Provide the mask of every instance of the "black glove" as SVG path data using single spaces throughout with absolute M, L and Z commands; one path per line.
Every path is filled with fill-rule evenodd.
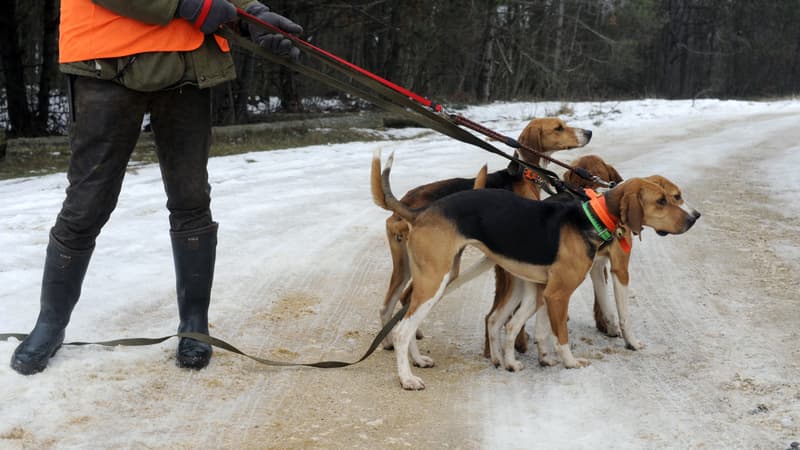
M 262 28 L 250 23 L 245 22 L 252 41 L 256 43 L 263 48 L 267 49 L 280 56 L 288 56 L 295 60 L 299 57 L 300 50 L 292 45 L 292 41 L 280 34 L 275 33 L 271 34 L 269 30 Z M 299 34 L 303 32 L 303 28 L 285 17 L 271 12 L 268 7 L 260 3 L 247 7 L 246 12 L 265 22 L 291 34 Z
M 179 0 L 176 15 L 189 21 L 197 28 L 205 34 L 210 34 L 216 31 L 223 24 L 234 20 L 238 17 L 236 9 L 232 4 L 225 0 Z

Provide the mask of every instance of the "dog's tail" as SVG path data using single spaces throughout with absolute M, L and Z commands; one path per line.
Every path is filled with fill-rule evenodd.
M 393 153 L 388 157 L 385 169 L 381 170 L 381 154 L 380 149 L 374 151 L 371 169 L 371 190 L 374 203 L 384 209 L 395 213 L 410 223 L 414 222 L 418 212 L 410 208 L 398 200 L 393 194 L 390 187 L 389 178 L 393 161 Z
M 486 187 L 488 174 L 488 168 L 485 163 L 481 168 L 476 176 L 475 180 L 473 184 L 473 189 L 483 189 Z

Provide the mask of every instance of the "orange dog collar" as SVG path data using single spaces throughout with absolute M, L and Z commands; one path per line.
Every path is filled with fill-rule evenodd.
M 618 227 L 619 219 L 610 213 L 607 208 L 606 201 L 604 196 L 589 188 L 585 188 L 584 191 L 589 198 L 588 205 L 609 233 L 613 236 Z M 624 252 L 629 253 L 631 249 L 630 243 L 623 236 L 619 236 L 617 237 Z M 602 237 L 605 234 L 598 230 Z
M 529 168 L 525 168 L 523 172 L 523 175 L 525 179 L 535 182 L 538 182 L 542 179 L 539 175 Z

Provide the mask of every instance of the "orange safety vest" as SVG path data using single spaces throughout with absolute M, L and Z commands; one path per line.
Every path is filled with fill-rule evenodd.
M 88 0 L 61 0 L 61 16 L 59 46 L 59 63 L 65 63 L 97 59 L 121 57 L 148 52 L 174 52 L 195 50 L 201 46 L 204 40 L 204 34 L 193 26 L 189 21 L 179 18 L 171 20 L 166 26 L 147 24 L 115 13 Z M 223 52 L 229 52 L 229 46 L 225 39 L 215 36 L 218 45 Z

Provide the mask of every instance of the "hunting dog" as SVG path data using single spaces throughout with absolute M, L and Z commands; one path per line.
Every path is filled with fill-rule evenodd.
M 598 249 L 608 241 L 598 232 L 587 214 L 588 209 L 579 202 L 552 202 L 529 200 L 502 189 L 483 189 L 462 191 L 440 199 L 421 209 L 413 209 L 402 203 L 392 194 L 389 179 L 393 157 L 388 158 L 386 168 L 381 172 L 380 152 L 373 156 L 371 190 L 375 204 L 401 216 L 410 226 L 407 243 L 412 289 L 409 308 L 394 330 L 394 341 L 399 378 L 403 389 L 415 390 L 424 389 L 424 382 L 410 371 L 409 354 L 418 367 L 432 367 L 435 361 L 420 353 L 413 338 L 420 323 L 445 293 L 472 279 L 493 265 L 498 265 L 516 277 L 525 280 L 525 291 L 535 289 L 545 305 L 552 332 L 558 340 L 557 349 L 566 368 L 587 366 L 588 361 L 575 358 L 571 353 L 567 328 L 567 313 L 570 296 L 585 278 L 593 263 Z M 659 185 L 641 178 L 635 178 L 624 182 L 600 197 L 606 215 L 619 218 L 618 225 L 639 234 L 645 225 L 654 229 L 661 235 L 685 233 L 696 221 L 701 214 L 670 204 L 666 193 Z M 459 275 L 460 256 L 467 245 L 475 246 L 484 254 L 483 258 Z M 535 301 L 523 302 L 512 320 L 515 329 L 536 311 L 527 305 Z M 381 173 L 380 183 L 375 182 L 375 172 Z M 597 204 L 591 210 L 597 213 Z
M 407 301 L 411 291 L 403 293 L 403 289 L 410 279 L 410 273 L 406 245 L 409 228 L 408 222 L 396 212 L 386 219 L 386 233 L 392 260 L 392 271 L 388 288 L 380 312 L 381 323 L 385 325 L 391 317 L 398 300 Z M 561 150 L 567 150 L 585 146 L 591 140 L 592 131 L 568 126 L 563 120 L 556 118 L 536 118 L 529 121 L 517 140 L 522 144 L 548 155 Z M 476 179 L 452 178 L 416 187 L 408 192 L 399 200 L 409 208 L 422 208 L 439 199 L 457 192 L 473 189 L 476 185 Z M 540 193 L 536 176 L 531 172 L 512 167 L 488 174 L 484 183 L 485 187 L 509 190 L 525 198 L 540 199 Z M 505 291 L 511 288 L 512 277 L 507 276 L 499 267 L 497 270 L 496 295 L 505 295 Z M 546 166 L 546 162 L 541 165 L 540 156 L 521 148 L 517 154 L 523 161 L 539 166 Z M 523 352 L 527 350 L 527 334 L 522 330 L 519 335 L 517 349 Z M 388 337 L 384 342 L 384 348 L 391 349 L 393 344 Z M 417 337 L 421 337 L 421 333 L 417 330 Z M 374 175 L 379 179 L 380 173 Z
M 628 258 L 618 242 L 604 247 L 599 251 L 590 273 L 595 292 L 595 300 L 594 309 L 597 329 L 612 337 L 619 336 L 619 330 L 615 323 L 606 291 L 607 277 L 605 271 L 608 260 L 613 257 L 616 264 L 612 270 L 625 266 L 617 270 L 624 273 L 618 277 L 627 283 L 627 268 Z M 501 366 L 502 358 L 495 345 L 494 355 L 490 343 L 490 328 L 499 340 L 499 327 L 506 323 L 497 320 L 507 320 L 509 315 L 500 313 L 510 303 L 519 306 L 524 280 L 517 279 L 501 269 L 496 271 L 497 284 L 512 286 L 496 294 L 490 311 L 485 318 L 485 333 L 484 356 L 491 359 L 495 366 Z M 620 183 L 623 179 L 615 168 L 596 155 L 585 155 L 571 163 L 573 168 L 582 169 L 607 182 Z M 602 187 L 599 183 L 581 178 L 574 170 L 568 170 L 562 177 L 564 181 L 579 189 L 596 189 Z M 565 201 L 574 200 L 571 195 L 565 194 L 547 198 L 548 201 Z M 516 349 L 520 351 L 519 344 Z
M 594 309 L 595 322 L 597 329 L 611 337 L 622 335 L 628 348 L 634 350 L 643 349 L 643 344 L 634 337 L 630 328 L 626 326 L 627 318 L 627 287 L 629 283 L 629 274 L 628 270 L 632 240 L 631 230 L 620 231 L 617 240 L 600 250 L 590 273 L 595 296 Z M 619 183 L 624 180 L 615 169 L 596 155 L 587 155 L 573 162 L 573 166 L 582 167 L 594 174 L 599 174 L 602 179 Z M 659 185 L 666 193 L 667 199 L 671 204 L 692 210 L 685 202 L 680 187 L 663 176 L 655 175 L 645 178 Z M 564 173 L 564 180 L 581 188 L 597 189 L 601 187 L 595 183 L 581 178 L 571 171 Z M 614 295 L 620 323 L 615 323 L 612 305 L 607 294 L 608 272 L 612 278 Z
M 620 329 L 628 349 L 637 350 L 645 347 L 633 334 L 629 321 L 627 288 L 630 280 L 628 271 L 632 241 L 632 231 L 620 226 L 616 231 L 616 239 L 599 248 L 596 254 L 590 272 L 595 297 L 594 310 L 596 325 L 599 330 L 613 337 L 620 335 Z M 514 333 L 514 323 L 508 319 L 512 312 L 520 308 L 522 297 L 508 297 L 497 300 L 486 319 L 489 353 L 495 366 L 503 365 L 507 369 L 513 371 L 519 370 L 523 367 L 514 357 L 512 348 L 506 344 L 500 352 L 500 328 L 505 323 L 507 332 Z M 549 325 L 545 311 L 539 314 L 543 301 L 540 297 L 536 302 L 537 319 L 535 339 L 539 354 L 540 365 L 552 365 L 557 362 L 549 356 Z M 574 162 L 573 166 L 583 168 L 609 181 L 621 182 L 622 178 L 615 169 L 596 156 L 587 155 Z M 693 212 L 685 203 L 679 187 L 664 177 L 656 175 L 644 179 L 660 186 L 665 192 L 667 201 L 672 205 L 680 207 L 699 218 L 699 213 Z M 600 186 L 595 183 L 584 180 L 570 171 L 564 174 L 565 180 L 574 186 L 595 189 Z M 613 288 L 619 325 L 615 323 L 613 308 L 607 294 L 608 272 L 609 266 L 613 284 Z M 557 196 L 546 201 L 576 201 L 570 197 L 565 200 Z M 519 292 L 525 286 L 516 286 Z M 517 281 L 519 285 L 525 282 Z

